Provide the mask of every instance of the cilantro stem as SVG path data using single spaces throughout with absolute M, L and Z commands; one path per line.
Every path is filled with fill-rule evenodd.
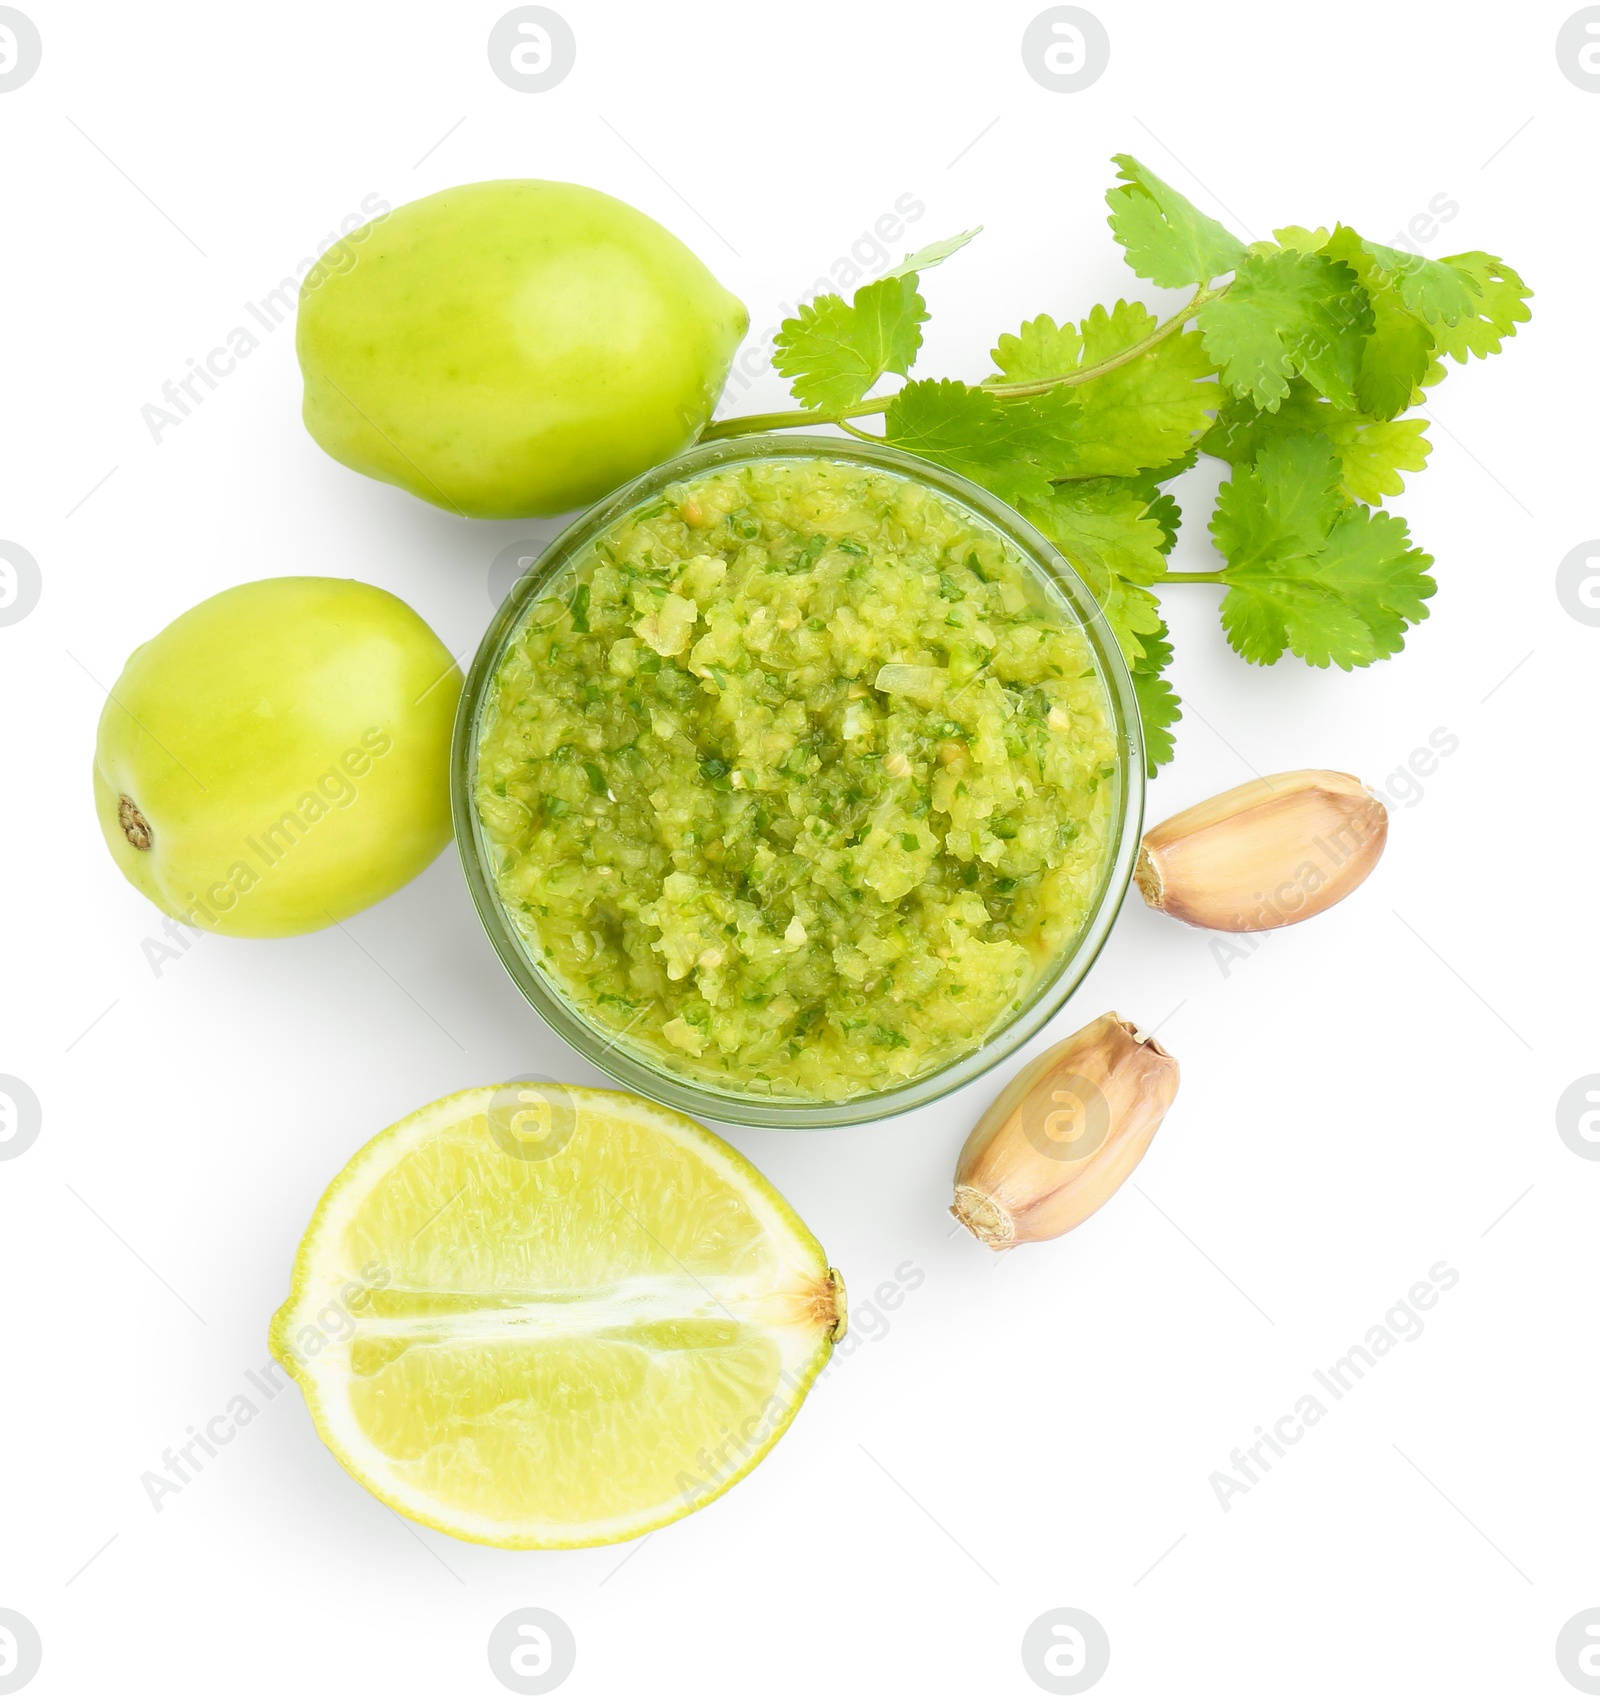
M 1157 584 L 1187 583 L 1204 584 L 1221 584 L 1225 583 L 1221 570 L 1213 572 L 1168 572 L 1162 575 Z
M 1042 393 L 1058 386 L 1066 387 L 1088 382 L 1135 360 L 1180 328 L 1209 302 L 1226 293 L 1228 285 L 1214 291 L 1204 284 L 1183 308 L 1153 329 L 1147 336 L 1099 362 L 1052 377 L 1011 383 L 987 382 L 980 386 L 994 395 L 1004 398 L 1024 397 Z
M 698 441 L 703 442 L 753 433 L 799 427 L 827 425 L 842 425 L 845 419 L 883 413 L 892 398 L 870 398 L 830 413 L 814 410 L 802 409 L 738 416 L 711 423 L 701 433 Z
M 1102 361 L 1047 378 L 1012 382 L 988 382 L 977 386 L 1002 399 L 1029 397 L 1059 387 L 1071 387 L 1089 382 L 1139 358 L 1187 323 L 1204 305 L 1226 293 L 1228 284 L 1216 290 L 1202 284 L 1187 304 L 1143 338 Z M 701 432 L 699 441 L 703 442 L 755 433 L 812 426 L 837 425 L 857 436 L 865 436 L 844 423 L 849 419 L 884 413 L 894 397 L 868 398 L 832 412 L 802 409 L 736 416 L 711 423 Z

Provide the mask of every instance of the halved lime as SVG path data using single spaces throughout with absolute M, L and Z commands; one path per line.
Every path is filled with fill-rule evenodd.
M 630 1094 L 537 1082 L 467 1090 L 422 1108 L 368 1142 L 326 1190 L 297 1254 L 291 1296 L 272 1320 L 271 1350 L 301 1385 L 320 1435 L 348 1471 L 396 1512 L 465 1539 L 515 1548 L 577 1547 L 632 1539 L 706 1505 L 754 1467 L 784 1432 L 844 1329 L 844 1288 L 816 1240 L 772 1186 L 735 1150 L 691 1119 Z

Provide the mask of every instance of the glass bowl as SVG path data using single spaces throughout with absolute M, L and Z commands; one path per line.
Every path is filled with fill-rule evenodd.
M 646 473 L 603 500 L 555 539 L 508 593 L 477 650 L 460 700 L 450 765 L 455 833 L 469 890 L 494 949 L 526 999 L 568 1044 L 624 1086 L 698 1117 L 764 1127 L 833 1127 L 891 1116 L 931 1102 L 986 1072 L 1029 1039 L 1056 1014 L 1092 966 L 1111 928 L 1130 880 L 1142 825 L 1145 765 L 1141 728 L 1132 683 L 1118 646 L 1091 592 L 1055 546 L 1006 504 L 960 476 L 889 447 L 849 439 L 767 435 L 706 443 Z M 586 1016 L 536 963 L 496 889 L 492 846 L 473 805 L 481 724 L 504 649 L 545 586 L 591 543 L 631 511 L 655 501 L 666 488 L 732 466 L 777 459 L 850 462 L 894 474 L 926 487 L 994 530 L 1015 549 L 1045 595 L 1082 628 L 1097 666 L 1119 755 L 1101 883 L 1081 932 L 1053 969 L 1040 977 L 1022 1007 L 977 1047 L 914 1079 L 832 1103 L 740 1090 L 674 1071 L 666 1062 Z

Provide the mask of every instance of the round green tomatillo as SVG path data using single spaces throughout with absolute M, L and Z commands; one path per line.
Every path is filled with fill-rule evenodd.
M 455 513 L 490 518 L 549 515 L 589 504 L 621 483 L 689 446 L 712 413 L 749 320 L 745 309 L 674 235 L 627 204 L 582 186 L 531 179 L 461 185 L 400 207 L 331 248 L 308 275 L 301 292 L 296 345 L 305 382 L 303 416 L 311 435 L 334 459 Z
M 286 577 L 244 584 L 202 601 L 133 653 L 108 698 L 99 722 L 94 775 L 97 814 L 111 853 L 128 880 L 171 917 L 218 933 L 257 937 L 297 934 L 326 927 L 388 896 L 430 864 L 450 837 L 448 763 L 452 724 L 463 677 L 442 642 L 408 605 L 377 587 L 340 578 Z

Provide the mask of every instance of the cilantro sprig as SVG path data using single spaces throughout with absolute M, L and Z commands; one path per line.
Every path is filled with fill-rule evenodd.
M 929 316 L 919 277 L 972 240 L 973 230 L 920 250 L 853 296 L 820 295 L 782 324 L 774 357 L 800 408 L 715 422 L 703 438 L 822 424 L 895 446 L 965 475 L 1013 505 L 1059 547 L 1093 591 L 1128 664 L 1142 716 L 1151 770 L 1171 759 L 1182 704 L 1167 677 L 1173 654 L 1159 598 L 1170 584 L 1219 585 L 1225 638 L 1247 662 L 1270 665 L 1289 653 L 1314 666 L 1353 669 L 1397 654 L 1436 589 L 1431 558 L 1413 544 L 1404 521 L 1382 509 L 1431 452 L 1419 407 L 1447 367 L 1496 353 L 1528 317 L 1529 288 L 1503 260 L 1478 250 L 1431 260 L 1365 239 L 1349 227 L 1280 227 L 1271 242 L 1245 243 L 1130 156 L 1117 155 L 1118 181 L 1107 194 L 1112 232 L 1136 276 L 1160 287 L 1192 289 L 1187 303 L 1164 321 L 1136 301 L 1095 307 L 1079 322 L 1041 314 L 996 338 L 993 374 L 979 382 L 911 377 Z M 1173 572 L 1168 564 L 1182 514 L 1167 486 L 1204 453 L 1228 465 L 1208 529 L 1224 565 L 1210 572 Z M 891 395 L 871 394 L 890 375 L 903 381 Z M 881 415 L 882 438 L 853 422 Z

